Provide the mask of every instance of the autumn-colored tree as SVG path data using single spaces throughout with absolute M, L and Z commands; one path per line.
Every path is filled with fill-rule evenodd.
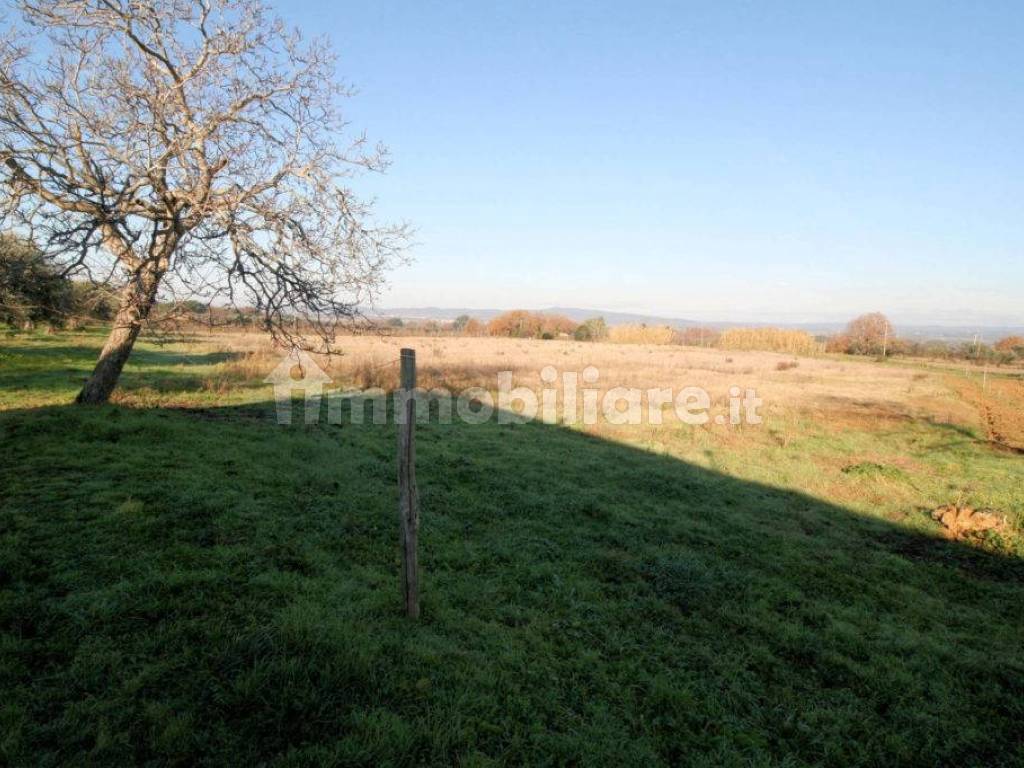
M 828 337 L 825 347 L 826 352 L 831 353 L 844 354 L 848 352 L 850 344 L 848 339 L 845 334 L 840 333 Z
M 499 315 L 491 320 L 488 325 L 488 333 L 493 336 L 504 336 L 516 338 L 553 338 L 563 333 L 570 334 L 575 330 L 576 324 L 569 318 L 559 315 L 552 315 L 524 310 L 513 310 Z
M 1012 335 L 999 340 L 994 346 L 995 350 L 1002 353 L 1012 355 L 1016 357 L 1024 357 L 1024 337 L 1017 335 Z
M 842 351 L 849 354 L 870 355 L 886 355 L 895 336 L 895 330 L 886 316 L 878 311 L 861 315 L 850 322 L 842 335 L 837 338 L 842 340 L 842 349 L 837 349 L 835 344 L 830 344 L 830 351 Z
M 488 333 L 493 336 L 526 337 L 534 336 L 538 332 L 539 326 L 533 313 L 523 310 L 513 310 L 499 315 L 490 320 L 487 327 Z
M 556 337 L 563 335 L 569 335 L 573 334 L 578 324 L 569 318 L 562 315 L 552 314 L 542 314 L 541 329 L 541 336 Z

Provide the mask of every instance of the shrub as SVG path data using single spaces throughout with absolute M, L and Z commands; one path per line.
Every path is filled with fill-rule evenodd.
M 850 339 L 844 334 L 837 334 L 828 338 L 825 346 L 825 350 L 830 353 L 835 353 L 844 354 L 848 353 L 850 346 Z
M 115 316 L 119 303 L 119 298 L 114 288 L 110 286 L 102 284 L 97 285 L 90 282 L 76 282 L 71 282 L 72 301 L 75 314 L 80 317 L 103 321 L 111 320 Z
M 998 352 L 1011 355 L 1012 357 L 1024 358 L 1024 337 L 1017 335 L 1012 335 L 999 340 L 993 347 Z
M 924 357 L 947 358 L 950 354 L 949 345 L 943 341 L 926 341 L 912 343 L 908 353 Z
M 720 332 L 712 328 L 702 327 L 690 327 L 677 331 L 674 339 L 674 343 L 687 346 L 712 347 L 716 345 L 720 336 Z
M 7 234 L 1 234 L 0 239 L 0 322 L 12 325 L 31 325 L 37 322 L 61 324 L 73 308 L 72 285 L 32 242 Z
M 608 335 L 608 327 L 603 317 L 597 317 L 586 320 L 575 329 L 574 334 L 574 338 L 579 341 L 597 341 L 605 339 Z
M 996 362 L 999 357 L 997 351 L 987 344 L 979 342 L 972 341 L 970 342 L 962 342 L 954 346 L 951 351 L 954 358 L 976 362 Z

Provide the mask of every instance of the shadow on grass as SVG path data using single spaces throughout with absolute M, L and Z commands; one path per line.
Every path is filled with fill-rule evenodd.
M 213 365 L 237 359 L 245 355 L 239 352 L 221 351 L 202 353 L 182 353 L 165 350 L 148 349 L 140 346 L 132 352 L 131 365 L 171 366 L 190 365 Z M 45 360 L 62 359 L 78 363 L 95 363 L 101 347 L 90 345 L 42 345 L 31 347 L 17 347 L 17 356 L 29 360 Z
M 1024 758 L 1024 573 L 1022 562 L 902 529 L 802 494 L 751 482 L 567 429 L 538 424 L 420 425 L 417 432 L 422 519 L 423 621 L 413 624 L 399 616 L 394 426 L 277 426 L 272 402 L 238 409 L 185 410 L 64 407 L 0 413 L 0 631 L 1 753 L 10 764 L 133 763 L 320 765 L 445 764 L 704 765 L 1012 765 Z
M 0 366 L 0 391 L 31 391 L 54 393 L 62 390 L 77 391 L 89 376 L 97 360 L 101 346 L 38 343 L 36 338 L 37 346 L 22 346 L 10 347 L 14 354 Z M 162 391 L 180 391 L 199 388 L 203 379 L 199 376 L 183 377 L 178 368 L 212 366 L 243 357 L 242 353 L 233 352 L 181 353 L 168 350 L 155 350 L 139 346 L 134 350 L 119 385 L 126 390 L 153 388 Z M 0 357 L 5 352 L 4 345 L 0 339 Z

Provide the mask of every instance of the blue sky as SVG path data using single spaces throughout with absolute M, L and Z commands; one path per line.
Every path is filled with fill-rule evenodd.
M 381 218 L 409 220 L 418 230 L 414 264 L 394 271 L 381 306 L 517 307 L 574 306 L 720 320 L 804 321 L 841 320 L 862 311 L 883 310 L 899 321 L 1024 325 L 1024 2 L 949 3 L 397 2 L 291 2 L 277 4 L 285 18 L 311 33 L 327 33 L 340 55 L 339 73 L 360 90 L 345 108 L 355 127 L 390 146 L 395 163 L 385 176 L 360 179 L 356 188 L 378 198 Z

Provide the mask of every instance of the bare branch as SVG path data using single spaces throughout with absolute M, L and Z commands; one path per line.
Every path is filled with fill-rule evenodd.
M 386 151 L 369 147 L 362 136 L 343 140 L 346 124 L 338 107 L 349 91 L 334 78 L 334 55 L 323 40 L 306 41 L 276 18 L 262 0 L 14 0 L 24 26 L 5 31 L 0 46 L 0 224 L 42 235 L 41 246 L 66 269 L 86 273 L 120 272 L 128 285 L 165 286 L 197 287 L 204 295 L 258 309 L 269 332 L 291 344 L 290 319 L 302 314 L 322 333 L 321 345 L 329 345 L 332 324 L 357 316 L 357 307 L 378 291 L 386 269 L 402 256 L 407 229 L 374 224 L 370 206 L 358 200 L 347 185 L 356 171 L 386 168 Z M 140 311 L 132 322 L 141 322 L 149 312 Z

